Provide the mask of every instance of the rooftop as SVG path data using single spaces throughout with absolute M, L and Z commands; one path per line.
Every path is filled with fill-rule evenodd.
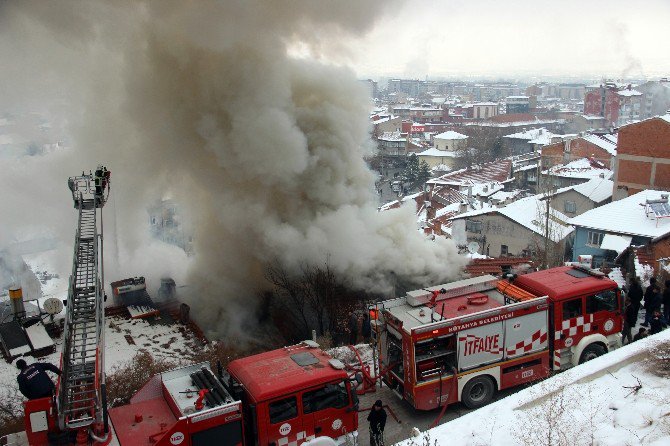
M 460 133 L 453 131 L 450 130 L 439 134 L 434 136 L 434 139 L 455 140 L 462 139 L 466 139 L 469 137 L 466 135 L 464 135 Z
M 617 135 L 607 134 L 609 135 L 598 135 L 588 134 L 581 137 L 582 139 L 595 145 L 605 150 L 612 155 L 616 155 L 617 141 Z
M 645 205 L 646 200 L 660 200 L 662 194 L 670 194 L 670 192 L 665 191 L 647 190 L 591 210 L 568 220 L 568 223 L 575 226 L 601 230 L 608 233 L 632 235 L 655 238 L 670 232 L 670 218 L 656 218 Z
M 431 148 L 420 153 L 416 154 L 420 156 L 439 157 L 447 157 L 454 158 L 460 156 L 456 153 L 458 152 L 440 150 L 436 148 Z
M 587 179 L 598 178 L 610 179 L 614 172 L 604 166 L 605 165 L 596 160 L 585 158 L 580 158 L 564 165 L 558 165 L 554 166 L 549 169 L 542 172 L 545 175 L 550 175 L 558 177 Z
M 613 181 L 601 178 L 596 178 L 580 184 L 567 187 L 556 190 L 554 194 L 557 195 L 568 191 L 573 190 L 588 198 L 596 203 L 602 202 L 612 197 L 613 185 Z
M 283 395 L 300 386 L 306 388 L 347 377 L 347 373 L 343 370 L 335 369 L 329 362 L 332 358 L 325 352 L 317 348 L 312 348 L 304 343 L 238 359 L 231 362 L 228 368 L 231 374 L 244 385 L 245 389 L 259 402 Z
M 427 184 L 443 185 L 460 185 L 469 183 L 473 184 L 476 183 L 503 182 L 508 179 L 512 161 L 508 159 L 503 160 L 499 160 L 474 166 L 469 168 L 453 171 L 434 179 L 427 181 Z
M 542 200 L 543 195 L 537 195 L 520 199 L 503 207 L 490 207 L 464 213 L 452 218 L 452 220 L 496 213 L 500 214 L 540 235 L 544 236 L 545 231 L 543 217 L 546 207 L 545 201 Z M 568 217 L 552 208 L 550 208 L 550 239 L 555 242 L 559 242 L 572 232 L 573 228 L 567 225 Z

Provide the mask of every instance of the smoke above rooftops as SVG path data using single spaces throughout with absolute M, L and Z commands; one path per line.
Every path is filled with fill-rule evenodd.
M 427 285 L 455 276 L 464 262 L 451 242 L 441 239 L 429 241 L 416 228 L 416 218 L 412 207 L 378 213 L 372 175 L 361 158 L 372 149 L 367 120 L 370 104 L 368 94 L 349 69 L 321 62 L 323 53 L 347 53 L 347 43 L 371 28 L 379 14 L 377 3 L 350 1 L 326 2 L 304 1 L 258 2 L 244 0 L 219 2 L 198 1 L 122 2 L 25 2 L 0 5 L 0 55 L 13 61 L 1 92 L 12 101 L 49 108 L 51 115 L 64 115 L 74 150 L 51 165 L 64 176 L 54 187 L 64 187 L 66 177 L 103 162 L 112 172 L 112 197 L 105 211 L 111 233 L 106 233 L 108 279 L 123 274 L 180 274 L 181 267 L 193 312 L 206 330 L 220 334 L 240 329 L 244 312 L 253 306 L 253 295 L 268 286 L 264 278 L 267 265 L 276 262 L 289 271 L 298 271 L 301 265 L 328 265 L 354 286 L 388 292 L 390 273 Z M 194 258 L 173 257 L 168 250 L 148 250 L 146 206 L 168 192 L 192 220 L 195 227 Z M 289 56 L 290 47 L 306 48 L 304 57 Z

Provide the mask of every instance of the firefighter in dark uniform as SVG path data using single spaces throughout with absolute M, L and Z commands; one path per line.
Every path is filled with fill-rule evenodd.
M 52 396 L 55 388 L 54 384 L 50 377 L 47 375 L 46 371 L 50 371 L 60 376 L 61 372 L 54 364 L 36 362 L 30 365 L 26 364 L 25 360 L 19 359 L 16 364 L 21 371 L 18 376 L 17 379 L 21 393 L 30 400 L 48 397 Z

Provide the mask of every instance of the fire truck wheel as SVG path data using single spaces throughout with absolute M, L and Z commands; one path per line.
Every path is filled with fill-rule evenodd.
M 490 378 L 486 376 L 480 376 L 474 378 L 467 383 L 463 389 L 462 396 L 462 402 L 469 408 L 473 409 L 478 408 L 487 404 L 492 400 L 495 390 L 494 384 Z
M 591 344 L 586 347 L 583 351 L 580 357 L 579 364 L 589 361 L 598 357 L 606 353 L 606 351 L 604 347 L 598 344 Z

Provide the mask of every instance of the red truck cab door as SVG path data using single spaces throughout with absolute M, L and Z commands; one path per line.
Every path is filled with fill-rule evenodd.
M 304 415 L 304 425 L 307 437 L 320 436 L 327 436 L 334 439 L 351 432 L 357 429 L 357 412 L 351 409 L 349 390 L 346 382 L 342 381 L 338 383 L 331 383 L 312 390 L 307 391 L 302 394 L 302 403 Z
M 278 398 L 267 403 L 259 404 L 259 417 L 258 421 L 259 425 L 259 446 L 286 446 L 290 443 L 301 443 L 300 437 L 304 437 L 304 431 L 303 420 L 299 411 L 298 404 L 298 398 L 295 394 L 287 397 Z
M 607 336 L 622 331 L 622 320 L 620 304 L 620 291 L 612 289 L 613 290 L 606 290 L 587 296 L 586 301 L 586 313 L 592 321 L 591 329 L 593 334 L 597 332 Z

